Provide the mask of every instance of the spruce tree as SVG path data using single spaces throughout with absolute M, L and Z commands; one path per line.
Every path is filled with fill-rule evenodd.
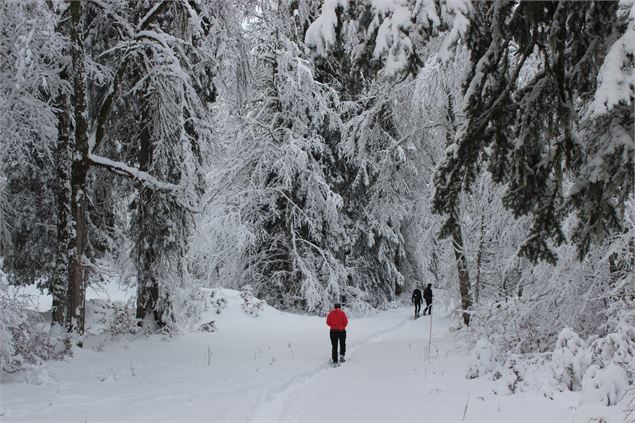
M 618 3 L 576 3 L 562 2 L 485 2 L 475 4 L 466 41 L 471 52 L 472 70 L 465 87 L 465 122 L 461 127 L 436 176 L 435 210 L 447 217 L 446 226 L 452 226 L 452 216 L 457 212 L 459 192 L 470 188 L 479 170 L 481 160 L 485 159 L 495 181 L 508 184 L 503 203 L 517 216 L 530 215 L 532 219 L 531 229 L 519 254 L 534 260 L 556 261 L 553 247 L 565 241 L 561 223 L 572 206 L 584 216 L 577 240 L 582 253 L 588 245 L 590 226 L 596 226 L 595 239 L 601 239 L 608 230 L 620 230 L 618 220 L 611 217 L 633 187 L 633 178 L 623 171 L 633 163 L 633 153 L 625 149 L 621 163 L 611 163 L 600 157 L 607 174 L 606 181 L 615 176 L 624 182 L 608 188 L 606 183 L 567 193 L 566 187 L 569 180 L 578 178 L 581 169 L 597 164 L 597 155 L 590 154 L 580 137 L 593 132 L 584 132 L 582 118 L 596 87 L 597 65 L 605 59 L 613 33 L 625 32 L 624 20 L 617 19 Z M 598 204 L 598 193 L 608 190 L 617 196 L 615 204 L 603 207 L 590 218 L 586 204 Z M 632 111 L 620 113 L 618 107 L 610 111 L 609 122 L 632 122 Z

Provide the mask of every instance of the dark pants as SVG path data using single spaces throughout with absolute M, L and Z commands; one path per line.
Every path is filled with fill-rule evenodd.
M 421 301 L 414 300 L 415 308 L 415 316 L 418 316 L 421 310 Z
M 423 312 L 423 315 L 426 315 L 426 311 L 427 313 L 428 311 L 431 316 L 432 304 L 432 300 L 427 300 L 426 298 L 426 307 Z
M 339 342 L 339 347 L 340 351 L 339 354 L 344 357 L 346 350 L 346 343 L 345 345 L 346 337 L 346 331 L 340 331 L 330 330 L 330 338 L 332 346 L 332 359 L 334 363 L 338 363 L 338 340 Z

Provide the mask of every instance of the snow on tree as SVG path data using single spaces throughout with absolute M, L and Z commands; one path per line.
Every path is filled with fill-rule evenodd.
M 598 63 L 613 59 L 614 54 L 607 56 L 610 33 L 627 33 L 616 3 L 585 3 L 578 5 L 566 2 L 538 3 L 476 3 L 471 27 L 466 36 L 472 59 L 472 69 L 466 87 L 464 109 L 466 117 L 456 136 L 453 149 L 439 169 L 435 197 L 435 209 L 451 218 L 456 209 L 459 192 L 468 189 L 474 181 L 480 166 L 479 159 L 485 154 L 495 181 L 508 183 L 505 205 L 517 215 L 531 215 L 531 229 L 519 253 L 534 260 L 557 260 L 552 247 L 564 241 L 561 225 L 568 203 L 580 213 L 580 227 L 576 240 L 582 254 L 587 251 L 591 232 L 594 240 L 599 241 L 610 231 L 620 229 L 620 206 L 633 188 L 632 173 L 625 171 L 633 164 L 632 138 L 622 136 L 632 124 L 632 110 L 613 109 L 605 119 L 605 126 L 613 121 L 617 132 L 609 130 L 609 137 L 617 140 L 614 161 L 603 160 L 611 149 L 604 151 L 604 144 L 577 142 L 580 137 L 592 140 L 598 124 L 586 131 L 582 110 L 587 107 L 595 92 Z M 623 181 L 608 188 L 591 173 L 602 162 L 606 178 Z M 563 189 L 567 177 L 580 180 L 580 184 L 596 181 L 585 190 L 579 185 L 569 194 Z M 603 195 L 612 198 L 606 204 L 600 200 Z
M 346 277 L 332 247 L 337 245 L 344 236 L 338 211 L 342 200 L 330 187 L 327 172 L 333 153 L 325 141 L 325 134 L 336 130 L 340 122 L 337 113 L 339 101 L 333 90 L 315 81 L 311 64 L 302 58 L 299 44 L 290 25 L 286 23 L 286 10 L 263 8 L 266 25 L 253 24 L 257 30 L 255 48 L 257 53 L 252 66 L 254 77 L 254 91 L 261 94 L 246 105 L 247 113 L 237 118 L 244 128 L 238 134 L 238 143 L 234 150 L 235 170 L 229 175 L 236 187 L 236 192 L 230 191 L 227 202 L 238 205 L 241 219 L 252 234 L 251 244 L 245 247 L 246 272 L 241 277 L 253 287 L 254 293 L 271 304 L 310 310 L 324 310 L 341 295 L 340 286 Z
M 552 355 L 552 361 L 554 376 L 565 388 L 572 391 L 579 390 L 584 373 L 590 362 L 590 358 L 584 342 L 580 339 L 578 335 L 569 328 L 564 328 L 558 336 L 555 349 Z
M 328 2 L 323 5 L 321 13 L 307 30 L 305 40 L 311 51 L 318 81 L 333 87 L 344 102 L 342 126 L 339 132 L 331 135 L 328 141 L 335 154 L 334 189 L 344 199 L 342 209 L 350 242 L 344 260 L 347 267 L 352 269 L 349 284 L 369 295 L 373 304 L 381 304 L 404 291 L 406 286 L 401 270 L 411 272 L 412 265 L 407 257 L 403 232 L 406 222 L 412 211 L 412 187 L 417 177 L 417 170 L 408 145 L 412 146 L 411 128 L 398 122 L 400 114 L 405 111 L 398 106 L 408 101 L 414 77 L 421 64 L 413 40 L 422 40 L 434 33 L 437 13 L 435 7 L 433 16 L 412 24 L 413 5 L 400 2 Z
M 213 13 L 206 5 L 191 5 L 185 2 L 164 2 L 145 8 L 116 10 L 117 3 L 97 13 L 120 13 L 118 22 L 129 32 L 114 45 L 97 46 L 106 49 L 97 57 L 105 57 L 104 65 L 118 70 L 109 82 L 110 90 L 99 108 L 97 128 L 104 138 L 95 138 L 95 147 L 111 154 L 119 152 L 119 159 L 128 162 L 119 164 L 91 153 L 91 161 L 116 173 L 131 177 L 138 191 L 131 205 L 131 232 L 138 285 L 137 317 L 143 319 L 148 313 L 161 326 L 178 321 L 172 309 L 171 299 L 179 288 L 184 288 L 187 267 L 184 262 L 193 221 L 190 208 L 194 208 L 202 191 L 200 169 L 210 141 L 209 125 L 205 122 L 211 117 L 207 103 L 214 100 L 215 90 L 212 82 L 214 58 L 211 53 L 216 34 L 211 33 Z M 119 117 L 110 134 L 105 132 L 105 118 L 109 113 Z M 113 90 L 129 93 L 128 102 L 114 95 Z M 138 184 L 139 178 L 152 183 Z
M 0 70 L 1 108 L 0 136 L 3 146 L 0 152 L 2 171 L 0 178 L 0 249 L 5 257 L 4 265 L 12 280 L 22 283 L 39 283 L 46 285 L 54 264 L 49 260 L 55 253 L 56 197 L 57 188 L 55 170 L 58 120 L 54 104 L 57 98 L 69 94 L 69 84 L 61 77 L 60 72 L 69 63 L 64 58 L 66 41 L 56 28 L 58 12 L 43 3 L 4 2 L 2 6 L 1 16 L 3 28 L 15 27 L 15 31 L 5 31 L 0 41 L 3 58 Z

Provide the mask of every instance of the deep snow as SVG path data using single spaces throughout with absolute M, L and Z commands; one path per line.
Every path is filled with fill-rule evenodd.
M 351 317 L 348 332 L 348 361 L 336 369 L 329 365 L 330 345 L 324 318 L 286 313 L 267 307 L 257 317 L 243 313 L 239 292 L 222 289 L 221 294 L 229 301 L 219 314 L 212 308 L 201 321 L 215 320 L 216 333 L 189 333 L 170 338 L 159 335 L 122 337 L 106 342 L 103 336 L 88 336 L 84 349 L 75 349 L 73 357 L 50 363 L 39 375 L 39 384 L 27 383 L 3 375 L 1 421 L 55 422 L 218 421 L 418 421 L 583 422 L 602 417 L 608 422 L 621 422 L 624 415 L 621 407 L 605 407 L 596 403 L 583 404 L 580 393 L 553 393 L 553 400 L 547 399 L 539 389 L 513 395 L 496 394 L 496 383 L 486 378 L 466 379 L 469 352 L 453 329 L 451 318 L 433 316 L 431 354 L 427 353 L 430 317 L 412 320 L 410 308 L 404 306 L 361 318 Z

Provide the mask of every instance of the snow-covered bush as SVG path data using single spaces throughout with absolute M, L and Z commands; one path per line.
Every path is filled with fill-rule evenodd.
M 607 406 L 615 405 L 622 399 L 628 388 L 629 384 L 627 374 L 623 367 L 613 364 L 609 364 L 605 369 L 593 363 L 588 369 L 584 375 L 582 382 L 582 388 L 585 399 L 592 401 L 598 401 Z
M 548 343 L 548 337 L 545 333 L 545 329 L 540 320 L 535 318 L 531 311 L 532 304 L 526 302 L 519 298 L 509 298 L 504 300 L 474 306 L 471 321 L 471 331 L 475 340 L 487 338 L 495 348 L 497 354 L 502 355 L 511 353 L 517 354 L 546 351 L 552 347 Z
M 253 316 L 258 316 L 263 309 L 266 304 L 266 302 L 255 297 L 252 292 L 250 285 L 245 285 L 240 292 L 240 296 L 243 301 L 241 305 L 242 310 L 247 314 Z
M 635 422 L 635 385 L 632 385 L 628 390 L 625 395 L 624 400 L 626 403 L 625 413 L 626 413 L 624 420 L 625 423 L 631 423 Z
M 197 323 L 200 319 L 200 315 L 211 308 L 207 298 L 207 292 L 201 288 L 195 287 L 190 287 L 189 289 L 185 289 L 179 298 L 183 299 L 178 303 L 181 322 L 182 324 L 189 327 L 192 323 Z
M 347 315 L 357 317 L 366 316 L 376 311 L 377 309 L 371 306 L 369 303 L 359 299 L 354 300 L 346 303 L 344 305 Z
M 215 332 L 216 330 L 215 321 L 210 321 L 202 324 L 198 327 L 198 331 L 201 332 L 209 332 L 207 333 Z
M 16 346 L 15 348 L 14 330 L 25 320 L 25 317 L 21 302 L 10 296 L 8 290 L 8 285 L 5 274 L 0 269 L 0 304 L 2 311 L 0 315 L 0 363 L 2 366 L 2 371 L 12 371 L 22 363 L 15 357 Z
M 635 374 L 635 310 L 627 309 L 619 313 L 615 327 L 615 331 L 597 339 L 591 344 L 591 351 L 594 364 L 587 369 L 582 380 L 582 387 L 585 397 L 590 400 L 599 401 L 608 406 L 617 404 L 627 392 Z
M 495 371 L 494 376 L 496 383 L 493 391 L 497 394 L 511 395 L 517 392 L 517 390 L 524 390 L 526 384 L 524 376 L 525 370 L 523 361 L 515 358 L 509 358 L 501 368 Z
M 216 314 L 220 314 L 225 307 L 226 307 L 228 303 L 227 299 L 220 294 L 221 290 L 212 289 L 209 295 L 209 301 Z
M 131 333 L 137 333 L 140 328 L 138 324 L 139 322 L 135 314 L 135 304 L 133 299 L 130 299 L 127 303 L 120 305 L 115 305 L 112 316 L 108 324 L 106 331 L 113 337 L 120 335 Z
M 471 351 L 467 373 L 466 377 L 471 379 L 479 377 L 491 372 L 496 368 L 496 352 L 494 347 L 489 340 L 485 338 L 481 338 L 472 349 Z
M 626 223 L 624 232 L 615 235 L 600 247 L 593 247 L 581 262 L 574 246 L 564 245 L 557 248 L 559 260 L 555 266 L 543 263 L 535 265 L 518 260 L 516 269 L 506 279 L 506 286 L 489 286 L 499 291 L 498 296 L 503 296 L 502 288 L 512 287 L 514 295 L 501 299 L 491 298 L 491 293 L 486 290 L 480 303 L 473 307 L 470 331 L 473 341 L 486 337 L 502 357 L 509 355 L 524 360 L 528 353 L 549 353 L 552 362 L 545 364 L 553 376 L 558 390 L 579 390 L 583 388 L 583 378 L 587 379 L 585 387 L 598 386 L 594 391 L 612 392 L 606 374 L 611 363 L 625 370 L 628 383 L 633 383 L 635 363 L 635 284 L 633 279 L 634 263 L 632 241 L 635 236 L 635 201 L 628 200 L 625 211 Z M 578 221 L 573 217 L 565 222 L 564 231 L 569 234 Z M 610 394 L 603 397 L 610 403 Z M 588 369 L 592 363 L 597 367 Z M 537 369 L 546 369 L 542 364 Z
M 552 371 L 561 388 L 572 391 L 576 391 L 580 389 L 583 376 L 585 371 L 590 363 L 590 355 L 583 340 L 570 328 L 564 328 L 559 334 L 555 349 L 552 355 Z
M 631 375 L 635 370 L 635 336 L 635 328 L 629 328 L 628 331 L 613 333 L 607 335 L 594 341 L 591 347 L 593 355 L 594 361 L 599 361 L 605 365 L 615 364 L 625 369 L 630 369 Z
M 0 363 L 2 367 L 2 372 L 13 372 L 33 368 L 48 359 L 59 358 L 70 352 L 70 341 L 66 338 L 62 338 L 57 342 L 51 342 L 48 331 L 49 325 L 40 313 L 32 311 L 33 305 L 28 296 L 21 294 L 8 284 L 5 273 L 0 271 L 0 327 Z

